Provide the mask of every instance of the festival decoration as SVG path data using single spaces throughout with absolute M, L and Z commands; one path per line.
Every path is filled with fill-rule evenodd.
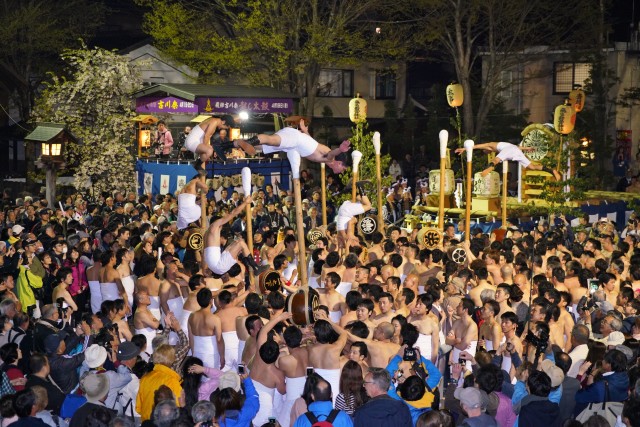
M 464 95 L 462 85 L 455 83 L 451 83 L 453 84 L 448 85 L 446 89 L 446 95 L 448 104 L 452 107 L 458 107 L 462 105 L 464 100 Z
M 351 99 L 349 103 L 349 116 L 350 120 L 354 123 L 360 123 L 366 121 L 367 115 L 367 102 L 365 99 L 361 98 L 359 92 L 355 98 Z

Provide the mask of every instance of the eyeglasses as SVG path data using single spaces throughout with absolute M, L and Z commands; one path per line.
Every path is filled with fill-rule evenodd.
M 372 384 L 375 382 L 371 381 L 364 381 L 363 384 Z

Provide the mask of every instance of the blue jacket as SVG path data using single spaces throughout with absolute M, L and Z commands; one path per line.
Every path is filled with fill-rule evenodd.
M 255 417 L 259 409 L 259 403 L 258 394 L 256 391 L 252 381 L 250 378 L 246 378 L 243 382 L 244 383 L 246 399 L 240 411 L 233 410 L 225 412 L 225 418 L 219 423 L 220 427 L 251 427 L 253 418 Z
M 614 372 L 613 374 L 605 376 L 600 380 L 595 382 L 584 389 L 580 390 L 576 393 L 575 400 L 576 404 L 574 412 L 577 415 L 591 403 L 604 402 L 605 396 L 605 380 L 608 383 L 609 395 L 608 401 L 618 402 L 622 402 L 628 399 L 629 379 L 627 372 Z
M 384 394 L 371 399 L 366 403 L 355 411 L 354 416 L 354 427 L 406 427 L 414 425 L 407 405 Z
M 314 414 L 319 421 L 324 421 L 333 409 L 332 401 L 316 401 L 318 402 L 313 402 L 308 406 L 308 410 Z M 332 423 L 334 427 L 353 427 L 353 423 L 348 414 L 343 411 L 339 411 L 338 415 Z M 311 423 L 304 413 L 297 418 L 293 427 L 310 427 Z

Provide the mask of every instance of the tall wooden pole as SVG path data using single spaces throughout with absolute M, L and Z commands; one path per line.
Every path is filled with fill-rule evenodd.
M 246 241 L 251 257 L 253 257 L 253 238 L 252 215 L 251 210 L 252 208 L 251 203 L 248 203 L 245 208 L 246 222 L 246 229 L 247 237 Z M 251 196 L 251 171 L 248 167 L 244 167 L 241 172 L 242 180 L 243 192 L 245 193 L 245 197 Z M 252 269 L 248 269 L 249 275 L 249 285 L 252 286 L 254 285 L 254 274 Z
M 300 176 L 300 167 L 301 159 L 299 153 L 294 150 L 290 150 L 287 154 L 291 167 L 292 178 L 293 182 L 294 198 L 296 213 L 296 222 L 298 246 L 298 276 L 303 286 L 308 286 L 305 238 L 302 207 Z
M 440 230 L 444 232 L 444 216 L 445 194 L 445 183 L 446 161 L 446 154 L 448 138 L 448 131 L 442 129 L 439 134 L 440 158 L 440 172 L 439 215 L 438 226 Z
M 505 229 L 507 228 L 506 224 L 507 220 L 507 187 L 508 165 L 508 161 L 503 160 L 502 164 L 503 168 L 503 172 L 502 181 L 503 179 L 502 188 L 502 226 L 501 228 Z
M 206 240 L 206 233 L 208 228 L 207 213 L 206 215 L 207 209 L 207 205 L 208 201 L 207 196 L 208 187 L 206 191 L 202 191 L 201 196 L 201 222 L 202 238 Z M 204 255 L 204 241 L 203 243 L 200 255 L 201 259 L 201 268 L 203 272 L 207 266 Z
M 473 176 L 472 161 L 474 142 L 471 140 L 465 140 L 464 147 L 466 151 L 467 165 L 467 176 L 466 197 L 465 210 L 466 208 L 465 223 L 465 241 L 469 242 L 470 238 L 471 201 L 472 184 Z
M 321 193 L 322 215 L 322 222 L 323 226 L 327 227 L 327 222 L 326 199 L 326 180 L 325 163 L 320 163 L 321 173 Z
M 384 235 L 384 221 L 382 215 L 382 199 L 381 156 L 381 148 L 380 133 L 376 131 L 373 136 L 372 141 L 374 146 L 376 163 L 376 176 L 377 204 L 378 220 L 379 224 L 378 227 L 378 231 Z

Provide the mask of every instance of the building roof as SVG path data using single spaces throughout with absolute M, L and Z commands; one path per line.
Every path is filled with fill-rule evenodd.
M 227 85 L 219 86 L 200 84 L 168 84 L 164 83 L 150 86 L 134 93 L 135 98 L 158 93 L 165 93 L 170 96 L 174 96 L 191 101 L 195 101 L 196 97 L 231 97 L 240 98 L 244 97 L 251 98 L 281 98 L 285 99 L 298 98 L 296 95 L 268 87 L 260 87 L 237 85 Z
M 28 135 L 25 138 L 26 141 L 30 141 L 45 142 L 52 140 L 57 137 L 64 132 L 72 139 L 77 142 L 77 139 L 72 133 L 65 129 L 67 127 L 63 124 L 53 123 L 42 122 L 44 123 L 38 123 L 36 128 Z

